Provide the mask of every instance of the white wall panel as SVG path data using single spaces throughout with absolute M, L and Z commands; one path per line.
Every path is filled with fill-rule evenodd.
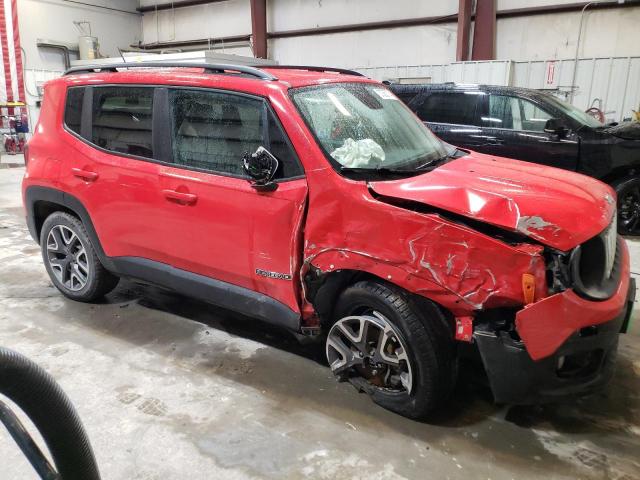
M 580 18 L 580 12 L 572 12 L 501 19 L 497 22 L 496 43 L 496 55 L 498 59 L 526 60 L 545 59 L 574 58 Z M 640 6 L 612 10 L 586 11 L 584 20 L 579 57 L 635 56 L 640 54 L 640 43 L 635 36 L 640 20 Z
M 173 10 L 161 10 L 157 12 L 145 12 L 143 19 L 143 43 L 163 42 L 221 37 L 237 35 L 246 35 L 251 33 L 250 5 L 248 0 L 230 0 L 222 2 L 181 8 Z M 156 2 L 142 2 L 142 4 L 154 5 Z
M 86 21 L 91 23 L 92 34 L 99 39 L 101 52 L 106 56 L 118 56 L 118 47 L 127 47 L 140 39 L 141 29 L 141 16 L 55 0 L 18 0 L 18 13 L 21 43 L 26 53 L 27 64 L 24 68 L 60 70 L 63 66 L 61 55 L 50 50 L 38 49 L 36 44 L 38 38 L 77 44 L 79 33 L 72 21 Z M 91 0 L 95 3 L 101 3 L 106 6 L 134 12 L 138 3 L 134 0 L 123 0 L 109 1 Z
M 270 0 L 268 4 L 268 27 L 270 31 L 277 31 L 319 27 L 390 20 L 448 15 L 457 13 L 458 7 L 458 0 L 424 1 L 418 0 Z
M 270 57 L 282 64 L 327 65 L 350 68 L 355 66 L 411 64 L 446 62 L 455 57 L 456 41 L 455 27 L 433 26 L 401 28 L 337 34 L 275 39 L 269 41 Z M 389 48 L 394 44 L 398 48 Z

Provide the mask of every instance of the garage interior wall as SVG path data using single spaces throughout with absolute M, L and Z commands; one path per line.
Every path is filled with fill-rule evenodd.
M 269 39 L 269 57 L 282 63 L 297 64 L 322 64 L 350 68 L 357 66 L 388 66 L 455 61 L 456 47 L 458 0 L 445 0 L 437 2 L 366 0 L 267 0 L 267 21 L 269 33 L 407 19 L 450 17 L 450 21 L 436 24 L 317 35 L 295 36 Z M 143 19 L 143 43 L 182 41 L 207 38 L 216 39 L 251 34 L 249 0 L 226 0 L 196 6 L 145 12 Z M 574 57 L 581 11 L 541 14 L 498 19 L 496 31 L 496 59 L 524 61 L 543 59 L 565 59 Z M 638 56 L 640 48 L 633 34 L 640 23 L 640 4 L 636 7 L 586 10 L 579 57 Z M 577 4 L 575 0 L 497 0 L 497 12 L 525 8 Z M 227 53 L 250 54 L 250 46 L 216 45 Z M 152 6 L 165 1 L 141 0 L 141 6 Z
M 80 32 L 74 25 L 74 21 L 90 21 L 92 35 L 98 38 L 101 54 L 107 56 L 118 56 L 118 47 L 126 47 L 141 40 L 142 24 L 142 15 L 136 11 L 138 0 L 83 0 L 79 2 L 60 0 L 18 0 L 18 17 L 21 45 L 24 50 L 25 86 L 32 130 L 38 116 L 38 109 L 35 103 L 39 100 L 38 86 L 47 80 L 59 76 L 65 69 L 63 53 L 58 49 L 37 47 L 38 40 L 44 40 L 72 45 L 77 45 Z M 78 58 L 77 52 L 70 52 L 71 60 Z

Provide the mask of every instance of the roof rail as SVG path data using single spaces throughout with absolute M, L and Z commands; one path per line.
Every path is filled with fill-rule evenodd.
M 272 81 L 278 78 L 255 67 L 240 65 L 199 63 L 191 62 L 132 62 L 130 63 L 120 63 L 97 65 L 78 66 L 67 69 L 63 75 L 67 75 L 81 73 L 106 72 L 115 72 L 119 69 L 142 68 L 203 68 L 206 73 L 220 74 L 227 72 L 236 72 L 254 77 L 259 79 Z
M 268 65 L 263 68 L 278 70 L 276 69 L 293 69 L 306 70 L 316 72 L 331 72 L 343 74 L 363 77 L 364 75 L 362 73 L 351 70 L 339 68 L 325 67 L 312 66 L 292 65 Z

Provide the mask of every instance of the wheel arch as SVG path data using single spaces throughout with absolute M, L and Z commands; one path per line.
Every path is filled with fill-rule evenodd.
M 599 179 L 602 181 L 613 187 L 614 183 L 622 179 L 629 177 L 640 177 L 640 167 L 635 167 L 623 166 L 625 167 L 620 167 L 614 170 L 601 178 Z
M 92 244 L 102 264 L 109 270 L 114 270 L 111 260 L 106 255 L 103 249 L 90 216 L 86 208 L 78 198 L 66 192 L 48 187 L 36 186 L 29 186 L 25 192 L 25 205 L 27 216 L 27 222 L 30 234 L 38 244 L 40 241 L 40 236 L 42 227 L 44 222 L 48 216 L 57 211 L 62 211 L 75 216 L 82 222 L 90 238 Z
M 410 291 L 400 285 L 367 270 L 351 269 L 342 269 L 329 272 L 323 272 L 312 264 L 304 278 L 305 288 L 307 299 L 313 306 L 320 319 L 320 323 L 323 328 L 328 328 L 333 320 L 334 310 L 338 296 L 349 287 L 361 281 L 371 281 L 385 286 L 405 295 L 411 302 L 420 306 L 427 302 L 431 302 L 444 316 L 452 332 L 455 324 L 453 315 L 450 311 L 434 300 Z

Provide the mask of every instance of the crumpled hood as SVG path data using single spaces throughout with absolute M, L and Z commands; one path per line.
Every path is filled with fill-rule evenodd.
M 608 226 L 615 212 L 615 193 L 609 186 L 590 177 L 559 169 L 472 152 L 467 156 L 451 161 L 425 174 L 402 180 L 370 182 L 369 187 L 379 195 L 418 202 L 523 234 L 546 245 L 563 251 L 567 251 L 598 234 Z

